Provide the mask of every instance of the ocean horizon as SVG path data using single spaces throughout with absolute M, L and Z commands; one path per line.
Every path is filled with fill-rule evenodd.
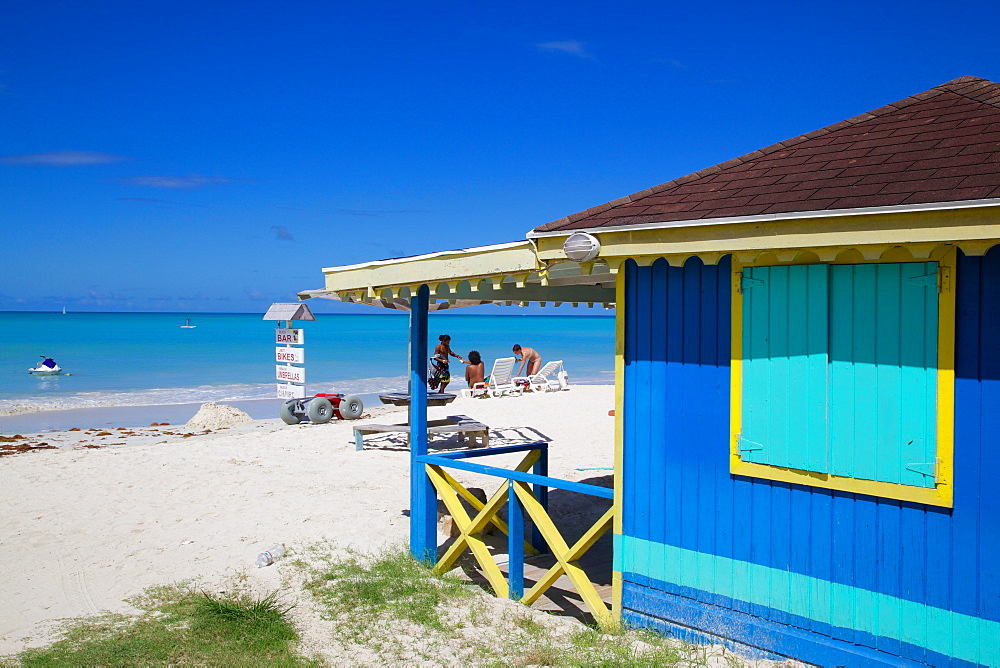
M 5 340 L 0 357 L 0 417 L 76 409 L 199 404 L 207 402 L 259 402 L 275 398 L 275 322 L 262 320 L 262 313 L 199 313 L 29 312 L 0 312 L 0 332 Z M 440 334 L 450 334 L 454 351 L 464 356 L 474 349 L 480 351 L 488 372 L 495 358 L 510 356 L 514 343 L 537 348 L 545 361 L 562 360 L 573 384 L 613 384 L 614 354 L 614 319 L 605 315 L 465 314 L 453 312 L 430 314 L 429 337 L 432 346 Z M 408 318 L 406 314 L 363 313 L 359 314 L 316 314 L 317 320 L 294 323 L 303 330 L 307 393 L 341 392 L 368 396 L 406 389 L 408 357 Z M 36 377 L 26 372 L 44 356 L 53 357 L 62 368 L 64 376 Z M 464 366 L 454 360 L 452 390 L 464 387 Z M 193 328 L 182 328 L 188 318 Z

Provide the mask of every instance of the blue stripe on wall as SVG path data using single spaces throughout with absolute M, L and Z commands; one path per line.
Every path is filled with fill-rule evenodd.
M 940 654 L 987 665 L 1000 665 L 1000 623 L 949 611 L 882 594 L 747 562 L 742 562 L 625 536 L 615 535 L 615 571 L 633 573 L 721 596 L 736 598 L 764 607 L 775 607 L 777 599 L 761 589 L 760 583 L 797 592 L 796 602 L 790 601 L 776 610 L 802 618 L 814 616 L 817 611 L 809 609 L 808 602 L 816 597 L 826 600 L 864 600 L 866 613 L 842 619 L 832 610 L 826 621 L 832 625 L 841 626 L 873 636 L 883 636 L 903 642 L 918 640 L 918 644 Z M 905 629 L 929 627 L 934 631 L 911 639 Z M 743 576 L 737 580 L 717 580 L 716 573 L 738 572 Z M 883 616 L 902 621 L 901 627 L 885 628 L 880 621 Z M 757 615 L 768 618 L 774 615 Z
M 685 593 L 674 592 L 672 585 L 631 573 L 624 573 L 622 622 L 633 628 L 648 628 L 689 642 L 722 644 L 750 658 L 757 658 L 759 649 L 783 657 L 794 657 L 812 664 L 845 668 L 866 668 L 870 666 L 927 667 L 925 663 L 904 659 L 898 654 L 842 642 L 830 636 L 803 630 L 806 620 L 794 618 L 799 628 L 783 626 L 765 619 L 737 612 L 717 603 L 718 596 L 684 587 Z M 937 654 L 934 666 L 952 666 L 966 668 L 982 665 Z M 924 652 L 923 648 L 910 648 L 910 653 Z

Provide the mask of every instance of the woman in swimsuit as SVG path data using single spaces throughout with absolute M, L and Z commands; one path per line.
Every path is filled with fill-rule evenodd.
M 515 344 L 512 349 L 516 358 L 519 358 L 521 362 L 520 368 L 516 376 L 521 376 L 527 364 L 527 376 L 537 374 L 542 365 L 542 360 L 539 353 L 536 350 Z

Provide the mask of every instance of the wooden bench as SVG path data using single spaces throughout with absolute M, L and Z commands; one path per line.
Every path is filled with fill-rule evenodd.
M 444 419 L 428 420 L 428 437 L 435 434 L 457 433 L 460 441 L 470 438 L 470 447 L 488 447 L 489 435 L 489 427 L 464 415 L 453 415 Z M 408 434 L 410 429 L 409 424 L 372 424 L 360 425 L 354 428 L 354 434 L 356 451 L 364 450 L 363 437 L 370 434 L 395 432 Z

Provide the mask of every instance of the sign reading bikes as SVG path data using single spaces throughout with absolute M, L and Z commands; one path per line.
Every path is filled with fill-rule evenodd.
M 276 368 L 276 379 L 282 381 L 293 383 L 305 383 L 305 369 L 301 367 L 295 367 L 278 365 Z
M 300 348 L 282 347 L 275 348 L 276 361 L 280 362 L 302 364 L 304 363 L 304 349 Z
M 276 343 L 290 345 L 304 345 L 304 330 L 300 329 L 294 329 L 278 328 L 276 331 Z

